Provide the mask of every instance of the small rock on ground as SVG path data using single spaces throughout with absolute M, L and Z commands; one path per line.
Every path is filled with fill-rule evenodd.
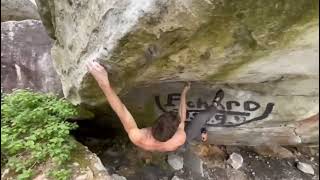
M 184 180 L 182 179 L 177 176 L 173 176 L 171 180 Z
M 183 167 L 183 157 L 179 156 L 175 154 L 169 154 L 168 157 L 168 163 L 173 169 L 178 170 L 182 169 Z
M 242 166 L 243 162 L 243 159 L 241 155 L 236 153 L 232 153 L 227 161 L 234 169 L 238 169 Z
M 112 174 L 112 179 L 115 180 L 127 180 L 126 177 L 121 176 L 117 174 Z
M 297 167 L 298 169 L 305 173 L 314 175 L 314 170 L 311 165 L 306 163 L 298 162 Z

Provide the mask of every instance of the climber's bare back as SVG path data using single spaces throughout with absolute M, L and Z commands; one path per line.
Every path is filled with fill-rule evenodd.
M 185 143 L 186 137 L 185 131 L 180 129 L 176 132 L 172 138 L 165 142 L 161 142 L 156 140 L 152 135 L 150 126 L 149 128 L 143 128 L 133 132 L 129 134 L 129 137 L 132 142 L 133 143 L 137 146 L 145 150 L 150 151 L 157 151 L 162 152 L 173 151 Z

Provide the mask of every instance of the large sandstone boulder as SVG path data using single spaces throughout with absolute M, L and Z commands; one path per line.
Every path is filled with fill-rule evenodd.
M 57 41 L 51 51 L 57 71 L 61 78 L 65 97 L 75 104 L 81 104 L 99 108 L 106 103 L 103 94 L 85 68 L 85 62 L 96 58 L 109 69 L 112 84 L 141 125 L 150 125 L 162 111 L 177 108 L 182 85 L 181 81 L 193 81 L 192 88 L 188 98 L 188 121 L 192 120 L 195 114 L 204 109 L 206 104 L 210 104 L 218 89 L 222 89 L 224 96 L 221 102 L 220 111 L 208 123 L 210 136 L 208 141 L 219 144 L 241 144 L 256 145 L 272 141 L 281 144 L 317 143 L 318 118 L 309 126 L 311 135 L 301 137 L 296 131 L 298 121 L 308 118 L 318 113 L 319 47 L 318 1 L 238 0 L 231 1 L 193 0 L 174 0 L 170 1 L 150 0 L 135 1 L 131 0 L 90 1 L 86 0 L 78 1 L 37 0 L 41 17 L 51 37 Z
M 4 92 L 8 92 L 15 88 L 27 88 L 42 92 L 52 92 L 56 94 L 62 94 L 61 83 L 53 66 L 50 51 L 52 45 L 52 41 L 47 34 L 41 22 L 37 20 L 26 20 L 22 21 L 10 21 L 1 23 L 1 87 Z
M 34 1 L 32 0 L 1 0 L 1 22 L 8 21 L 18 21 L 22 20 L 31 19 L 39 20 L 40 18 L 39 14 L 37 10 L 37 6 L 36 6 Z

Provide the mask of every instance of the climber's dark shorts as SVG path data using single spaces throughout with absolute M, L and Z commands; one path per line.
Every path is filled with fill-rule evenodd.
M 204 111 L 203 111 L 196 115 L 194 119 L 186 125 L 185 129 L 186 135 L 186 144 L 190 144 L 193 141 L 201 141 L 201 133 L 205 131 L 206 133 L 205 125 L 208 120 L 217 112 L 217 108 L 213 105 L 209 107 Z

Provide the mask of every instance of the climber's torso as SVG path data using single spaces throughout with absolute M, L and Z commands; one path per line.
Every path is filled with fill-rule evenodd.
M 129 137 L 132 142 L 137 146 L 145 150 L 150 151 L 158 151 L 162 152 L 173 151 L 185 143 L 186 137 L 184 130 L 178 129 L 177 131 L 172 138 L 165 142 L 161 142 L 154 139 L 151 132 L 151 128 L 144 128 L 140 129 L 133 130 L 129 133 Z

